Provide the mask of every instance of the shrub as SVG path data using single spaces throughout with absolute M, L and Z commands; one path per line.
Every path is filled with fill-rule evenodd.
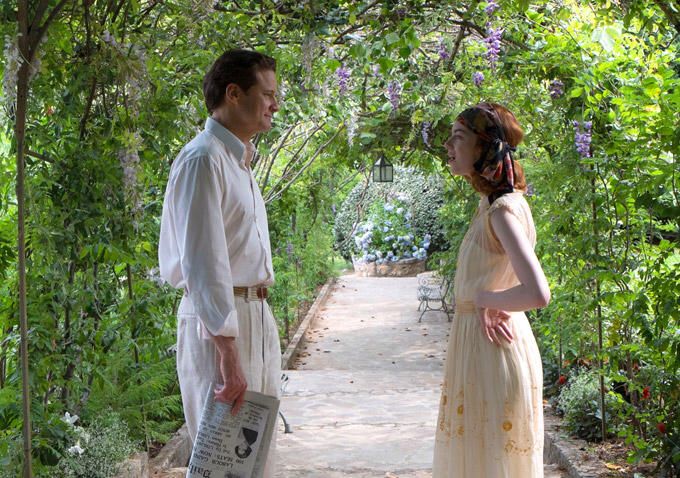
M 431 235 L 429 252 L 446 249 L 447 243 L 439 217 L 438 212 L 443 203 L 443 180 L 437 175 L 428 175 L 411 168 L 395 167 L 394 183 L 381 183 L 357 184 L 339 208 L 334 225 L 335 247 L 345 259 L 350 260 L 356 246 L 353 237 L 360 223 L 367 219 L 374 205 L 394 202 L 400 195 L 406 208 L 411 214 L 412 235 L 423 238 L 427 234 Z
M 110 413 L 102 417 L 97 418 L 86 428 L 74 426 L 73 431 L 74 442 L 67 450 L 55 470 L 49 475 L 61 478 L 109 478 L 119 473 L 121 464 L 136 448 L 129 436 L 127 424 L 116 414 Z
M 561 392 L 557 401 L 557 409 L 564 417 L 564 423 L 568 431 L 577 437 L 592 441 L 601 440 L 601 422 L 599 376 L 595 370 L 579 369 L 568 380 Z M 623 401 L 619 395 L 608 391 L 605 397 L 605 405 L 608 430 L 613 431 L 621 425 L 621 417 L 623 409 Z
M 412 258 L 424 260 L 427 256 L 427 251 L 430 246 L 431 236 L 428 232 L 422 237 L 414 235 L 411 223 L 413 217 L 405 201 L 400 195 L 394 199 L 386 202 L 378 200 L 372 205 L 366 220 L 359 224 L 353 235 L 354 245 L 352 252 L 353 256 L 364 262 L 375 262 L 379 264 Z

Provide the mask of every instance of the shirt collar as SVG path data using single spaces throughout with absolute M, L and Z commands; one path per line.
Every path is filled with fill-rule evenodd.
M 255 151 L 254 145 L 249 141 L 245 144 L 229 130 L 217 121 L 210 117 L 208 117 L 204 128 L 221 141 L 227 150 L 234 154 L 234 155 L 238 160 L 240 165 L 245 168 L 246 163 L 251 161 Z

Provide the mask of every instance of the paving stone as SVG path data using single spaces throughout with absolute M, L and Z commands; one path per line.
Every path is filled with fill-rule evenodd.
M 428 312 L 418 324 L 417 278 L 367 278 L 350 275 L 339 278 L 330 297 L 305 334 L 307 342 L 296 359 L 296 370 L 285 371 L 289 377 L 280 408 L 294 432 L 287 435 L 280 420 L 277 444 L 277 478 L 430 478 L 435 429 L 445 353 L 450 325 L 444 313 Z M 545 478 L 565 478 L 569 475 L 555 464 L 545 464 Z M 184 478 L 187 468 L 172 468 L 152 478 Z
M 417 278 L 369 278 L 350 275 L 340 278 L 326 304 L 322 315 L 312 322 L 306 334 L 307 347 L 295 370 L 287 371 L 289 378 L 282 401 L 281 409 L 292 429 L 293 434 L 285 434 L 281 424 L 277 443 L 278 463 L 277 478 L 341 478 L 430 478 L 436 422 L 445 353 L 450 325 L 444 313 L 428 312 L 418 324 Z M 566 474 L 555 465 L 546 465 L 545 478 L 566 478 Z

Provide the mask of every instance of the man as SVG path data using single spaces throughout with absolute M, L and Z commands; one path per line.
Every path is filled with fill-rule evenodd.
M 218 58 L 204 79 L 203 88 L 206 106 L 210 114 L 204 130 L 183 148 L 171 167 L 163 208 L 159 248 L 160 273 L 165 281 L 185 291 L 178 310 L 177 367 L 186 421 L 192 441 L 196 436 L 203 405 L 212 383 L 222 384 L 213 391 L 216 400 L 233 404 L 235 414 L 243 402 L 246 388 L 273 396 L 279 395 L 281 353 L 276 323 L 266 302 L 267 288 L 274 282 L 267 220 L 264 202 L 250 167 L 255 149 L 250 139 L 256 134 L 271 129 L 272 115 L 279 109 L 276 97 L 277 85 L 274 59 L 256 52 L 231 49 Z M 264 476 L 271 477 L 274 472 L 273 457 L 275 448 L 273 443 Z

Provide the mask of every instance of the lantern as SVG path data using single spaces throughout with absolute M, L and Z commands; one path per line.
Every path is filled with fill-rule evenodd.
M 393 166 L 384 159 L 384 156 L 381 156 L 379 161 L 374 164 L 372 173 L 374 182 L 393 182 Z

